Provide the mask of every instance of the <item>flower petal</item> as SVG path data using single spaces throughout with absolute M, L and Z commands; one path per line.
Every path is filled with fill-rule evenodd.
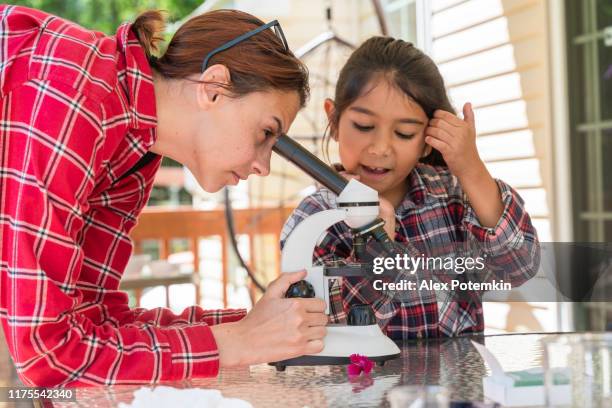
M 358 354 L 351 354 L 349 358 L 351 363 L 354 364 L 360 364 L 361 358 L 362 356 Z
M 362 367 L 358 365 L 353 364 L 349 364 L 347 367 L 347 371 L 348 375 L 354 375 L 356 376 L 360 374 L 362 370 Z
M 373 362 L 369 359 L 366 356 L 362 362 L 363 373 L 368 374 L 372 371 L 373 366 Z

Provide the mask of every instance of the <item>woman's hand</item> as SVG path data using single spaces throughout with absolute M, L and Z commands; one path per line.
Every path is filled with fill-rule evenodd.
M 464 120 L 449 112 L 441 110 L 435 111 L 434 118 L 429 121 L 429 124 L 425 132 L 425 142 L 440 151 L 450 170 L 461 182 L 468 179 L 476 177 L 477 174 L 482 174 L 482 171 L 485 166 L 478 154 L 476 143 L 476 135 L 474 114 L 470 103 L 466 103 L 463 108 Z
M 218 348 L 221 367 L 239 366 L 278 361 L 307 354 L 314 354 L 323 350 L 323 339 L 326 333 L 327 317 L 324 313 L 325 309 L 325 302 L 318 298 L 285 298 L 285 293 L 291 284 L 305 278 L 306 271 L 284 273 L 270 284 L 262 298 L 258 301 L 244 319 L 235 322 L 211 326 Z

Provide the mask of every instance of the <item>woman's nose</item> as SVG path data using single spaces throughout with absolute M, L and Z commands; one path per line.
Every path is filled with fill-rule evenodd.
M 251 172 L 258 176 L 266 176 L 270 174 L 270 170 L 271 150 L 270 152 L 262 155 L 258 157 L 253 161 L 252 166 Z

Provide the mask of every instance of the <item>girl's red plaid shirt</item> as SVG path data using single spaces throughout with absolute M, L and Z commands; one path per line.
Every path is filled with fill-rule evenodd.
M 381 277 L 373 273 L 371 278 L 345 278 L 340 282 L 335 279 L 330 288 L 330 321 L 334 323 L 345 322 L 350 306 L 356 304 L 371 304 L 382 330 L 390 337 L 397 340 L 430 337 L 441 337 L 484 332 L 482 301 L 482 291 L 468 291 L 459 295 L 457 291 L 448 290 L 422 289 L 421 282 L 431 279 L 441 282 L 449 282 L 456 278 L 468 282 L 485 282 L 500 279 L 516 288 L 535 275 L 539 267 L 540 249 L 537 235 L 522 200 L 515 190 L 501 180 L 496 180 L 504 206 L 503 214 L 495 227 L 487 228 L 481 226 L 458 181 L 447 168 L 417 164 L 406 180 L 408 186 L 406 195 L 396 210 L 395 253 L 387 253 L 378 245 L 367 245 L 368 259 L 392 257 L 408 254 L 413 257 L 456 257 L 462 254 L 468 257 L 486 259 L 483 271 L 461 273 L 419 270 L 415 272 L 394 268 L 395 276 L 382 278 L 385 283 L 415 282 L 411 290 L 378 290 L 381 285 L 374 282 Z M 355 260 L 352 248 L 352 235 L 349 227 L 342 222 L 329 228 L 315 248 L 313 259 L 315 265 L 337 262 L 351 262 Z M 305 218 L 320 211 L 337 208 L 336 196 L 328 190 L 320 189 L 302 201 L 286 222 L 281 235 L 281 247 L 289 234 Z

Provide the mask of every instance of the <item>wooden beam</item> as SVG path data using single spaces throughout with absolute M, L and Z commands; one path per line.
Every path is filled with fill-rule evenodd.
M 142 213 L 135 228 L 131 233 L 132 239 L 136 241 L 147 239 L 166 239 L 200 237 L 219 235 L 226 229 L 224 209 L 212 210 L 195 210 L 191 208 L 176 208 L 148 207 Z M 263 208 L 259 209 L 246 209 L 234 210 L 235 226 L 238 234 L 247 234 L 251 232 L 256 234 L 279 233 L 284 222 L 292 212 L 294 208 Z

